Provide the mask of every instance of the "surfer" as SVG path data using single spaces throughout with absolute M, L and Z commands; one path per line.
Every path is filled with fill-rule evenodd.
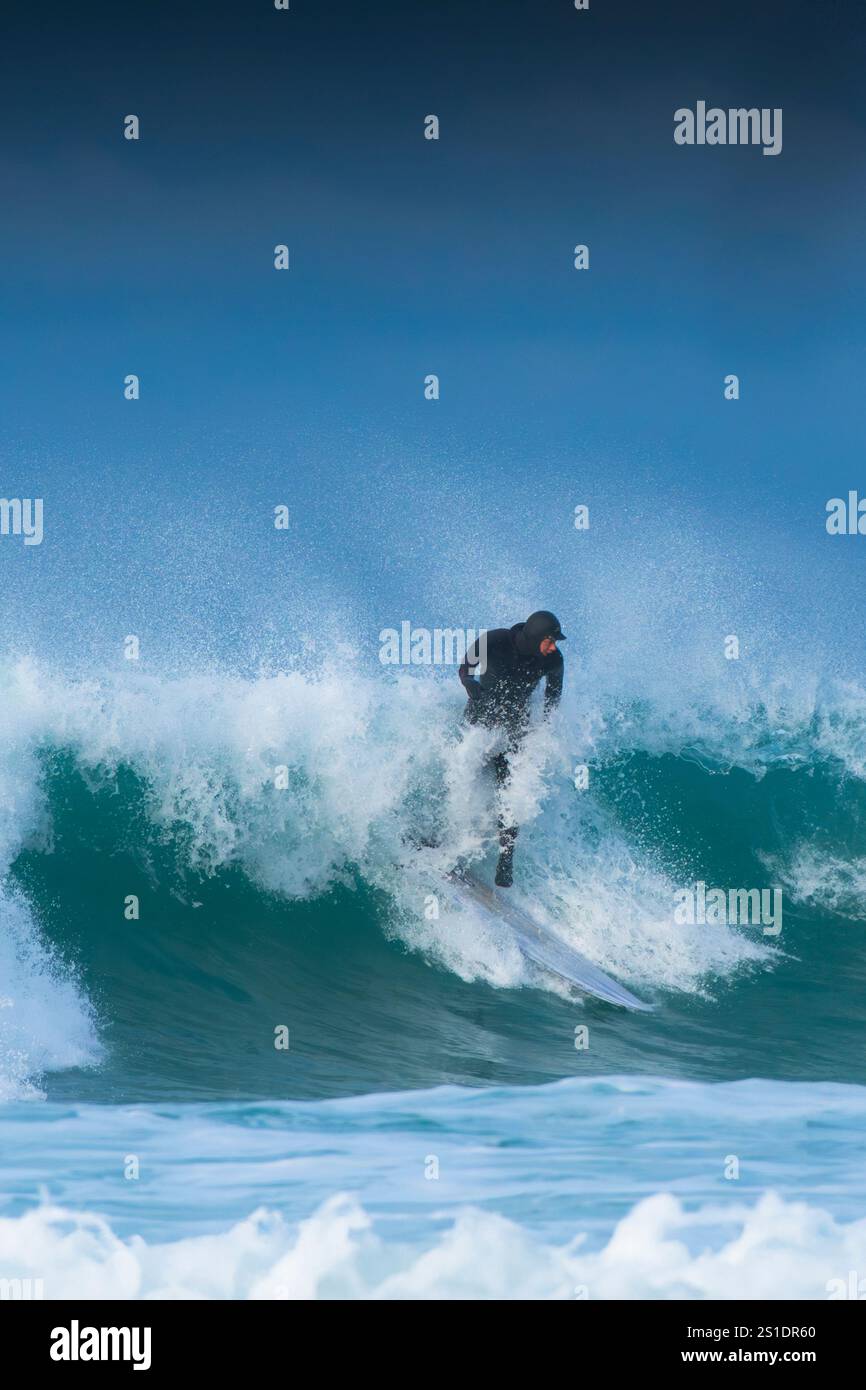
M 556 644 L 566 638 L 554 613 L 542 610 L 532 614 L 526 621 L 507 628 L 490 630 L 470 646 L 459 669 L 459 675 L 468 697 L 465 715 L 467 722 L 501 730 L 505 736 L 505 748 L 490 759 L 499 790 L 506 784 L 510 774 L 508 756 L 516 751 L 528 728 L 531 696 L 541 680 L 545 678 L 544 709 L 545 717 L 558 705 L 562 690 L 564 663 Z M 504 824 L 501 812 L 498 819 L 500 852 L 494 882 L 500 887 L 510 887 L 513 879 L 513 853 L 519 826 Z

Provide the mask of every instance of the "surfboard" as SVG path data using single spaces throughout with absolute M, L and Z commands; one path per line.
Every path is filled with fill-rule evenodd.
M 449 880 L 459 899 L 462 895 L 477 908 L 504 923 L 511 929 L 524 956 L 538 966 L 558 976 L 584 993 L 621 1007 L 637 1011 L 651 1012 L 653 1006 L 639 999 L 627 989 L 565 943 L 548 928 L 526 913 L 507 897 L 509 891 L 487 886 L 469 873 L 449 875 Z

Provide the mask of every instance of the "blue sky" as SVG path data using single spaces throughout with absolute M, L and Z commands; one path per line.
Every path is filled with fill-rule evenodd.
M 4 305 L 1 324 L 3 496 L 45 496 L 47 539 L 38 551 L 0 545 L 0 568 L 17 622 L 47 636 L 61 599 L 97 632 L 94 589 L 122 623 L 133 600 L 194 624 L 217 591 L 222 628 L 243 628 L 282 593 L 381 596 L 381 607 L 437 605 L 431 582 L 452 548 L 544 575 L 547 549 L 565 546 L 573 502 L 592 498 L 600 523 L 655 518 L 661 548 L 672 516 L 701 535 L 737 537 L 740 565 L 789 549 L 811 582 L 849 599 L 861 581 L 857 541 L 827 542 L 822 533 L 825 500 L 865 483 L 864 424 L 863 120 L 861 94 L 866 27 L 856 4 L 735 3 L 698 15 L 693 5 L 593 1 L 587 14 L 558 3 L 320 4 L 295 0 L 289 14 L 243 4 L 70 7 L 52 2 L 13 21 L 3 93 Z M 784 109 L 784 150 L 776 159 L 751 148 L 677 148 L 672 112 L 697 101 Z M 276 557 L 260 518 L 284 500 L 296 519 L 292 554 Z M 291 272 L 271 268 L 274 243 L 291 246 Z M 141 401 L 122 400 L 125 373 L 141 375 Z M 140 115 L 141 141 L 122 140 L 122 117 Z M 572 269 L 574 243 L 590 245 L 590 272 Z M 441 401 L 423 401 L 426 373 L 440 374 Z M 723 376 L 739 373 L 742 399 L 723 400 Z M 441 118 L 439 142 L 421 138 L 427 112 Z M 618 543 L 626 563 L 634 541 L 624 529 Z

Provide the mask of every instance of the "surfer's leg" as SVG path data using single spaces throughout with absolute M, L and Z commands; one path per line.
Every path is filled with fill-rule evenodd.
M 511 887 L 513 880 L 513 858 L 514 846 L 518 831 L 518 826 L 503 827 L 500 821 L 500 852 L 495 875 L 495 884 L 500 887 Z
M 506 825 L 500 812 L 498 820 L 500 853 L 495 876 L 495 884 L 500 887 L 511 887 L 513 880 L 513 854 L 519 827 L 515 825 Z M 497 788 L 501 789 L 507 781 L 510 774 L 508 759 L 504 753 L 499 753 L 492 761 L 496 780 Z

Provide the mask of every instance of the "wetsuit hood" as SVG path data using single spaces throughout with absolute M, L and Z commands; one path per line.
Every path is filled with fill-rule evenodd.
M 565 640 L 559 621 L 553 613 L 547 610 L 539 610 L 531 615 L 517 632 L 515 640 L 518 651 L 523 656 L 538 656 L 541 641 L 547 636 L 558 641 Z

